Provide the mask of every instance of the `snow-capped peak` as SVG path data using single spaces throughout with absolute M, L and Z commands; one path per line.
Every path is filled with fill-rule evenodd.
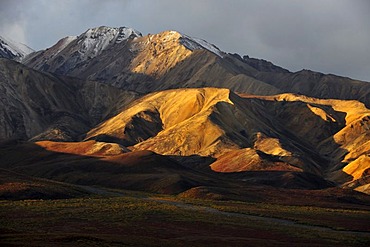
M 214 45 L 202 39 L 191 37 L 185 34 L 180 33 L 182 34 L 181 35 L 180 42 L 186 47 L 191 50 L 200 49 L 205 49 L 213 53 L 222 58 L 224 54 L 224 52 Z
M 0 57 L 3 57 L 11 59 L 17 58 L 20 59 L 33 52 L 34 52 L 34 50 L 27 46 L 21 43 L 16 42 L 8 38 L 6 38 L 2 36 L 0 36 Z
M 111 44 L 120 43 L 126 40 L 131 39 L 142 36 L 142 34 L 134 29 L 125 27 L 114 28 L 102 26 L 95 28 L 89 29 L 84 33 L 77 38 L 79 39 L 78 43 L 81 44 L 80 52 L 86 56 L 93 57 L 99 54 L 104 50 Z

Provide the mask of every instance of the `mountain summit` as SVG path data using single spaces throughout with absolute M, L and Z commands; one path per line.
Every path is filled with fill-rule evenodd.
M 263 95 L 271 95 L 281 93 L 293 93 L 306 95 L 311 97 L 359 100 L 370 108 L 370 92 L 369 83 L 338 76 L 303 70 L 304 71 L 292 72 L 261 59 L 251 58 L 247 55 L 229 54 L 222 51 L 212 44 L 199 38 L 194 38 L 176 31 L 166 31 L 156 34 L 143 35 L 134 29 L 125 27 L 113 28 L 102 26 L 88 30 L 77 37 L 66 37 L 48 49 L 29 54 L 23 61 L 24 64 L 35 69 L 56 74 L 77 77 L 84 80 L 97 80 L 121 89 L 147 93 L 169 89 L 178 88 L 211 87 L 227 88 L 235 92 Z

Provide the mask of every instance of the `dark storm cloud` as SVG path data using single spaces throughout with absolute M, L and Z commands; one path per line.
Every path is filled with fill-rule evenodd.
M 0 33 L 24 42 L 38 50 L 52 45 L 59 39 L 68 35 L 78 35 L 88 28 L 101 25 L 114 26 L 127 26 L 135 28 L 144 34 L 153 33 L 171 29 L 204 39 L 216 45 L 222 50 L 270 60 L 293 71 L 305 68 L 328 73 L 332 73 L 370 81 L 370 9 L 370 1 L 364 0 L 311 0 L 307 1 L 287 0 L 189 0 L 185 1 L 165 0 L 104 0 L 0 0 Z

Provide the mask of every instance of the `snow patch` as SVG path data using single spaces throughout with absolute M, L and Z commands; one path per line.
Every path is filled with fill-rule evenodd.
M 191 50 L 201 49 L 205 49 L 213 53 L 222 58 L 223 58 L 224 54 L 224 52 L 214 45 L 202 39 L 191 37 L 187 35 L 183 34 L 181 34 L 182 38 L 181 36 L 180 42 L 187 48 Z
M 121 27 L 123 28 L 119 28 L 119 32 L 115 42 L 117 43 L 121 43 L 121 42 L 130 38 L 131 37 L 135 39 L 135 38 L 143 36 L 142 35 L 142 34 L 136 30 L 131 28 Z
M 94 57 L 100 54 L 103 50 L 107 49 L 110 45 L 115 43 L 117 44 L 122 42 L 131 38 L 133 39 L 142 36 L 142 34 L 134 29 L 125 27 L 116 28 L 104 27 L 99 27 L 97 28 L 89 29 L 83 34 L 79 37 L 78 43 L 81 44 L 79 52 L 85 57 L 90 58 Z
M 10 58 L 18 57 L 22 58 L 31 53 L 35 51 L 34 50 L 24 44 L 16 42 L 8 38 L 6 38 L 2 36 L 0 36 L 0 50 L 6 54 L 8 54 L 12 57 Z

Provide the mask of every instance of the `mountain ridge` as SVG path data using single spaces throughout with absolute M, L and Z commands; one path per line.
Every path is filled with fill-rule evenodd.
M 115 28 L 102 26 L 89 29 L 80 35 L 65 37 L 50 48 L 30 54 L 19 63 L 6 59 L 0 59 L 0 98 L 4 108 L 0 110 L 0 140 L 21 139 L 30 143 L 12 146 L 11 153 L 18 154 L 20 149 L 36 150 L 50 161 L 60 164 L 71 159 L 79 171 L 68 170 L 68 176 L 37 157 L 27 156 L 26 161 L 14 160 L 14 166 L 30 165 L 33 169 L 29 175 L 37 175 L 62 182 L 69 180 L 113 186 L 106 178 L 99 177 L 99 170 L 105 170 L 104 165 L 127 175 L 126 187 L 155 192 L 181 193 L 196 186 L 213 186 L 225 176 L 225 185 L 234 185 L 229 178 L 235 176 L 239 179 L 237 183 L 245 181 L 265 186 L 282 184 L 290 188 L 322 188 L 337 186 L 369 193 L 370 145 L 370 83 L 306 70 L 291 72 L 268 61 L 223 52 L 211 43 L 174 31 L 166 31 L 156 34 L 143 35 L 134 29 L 125 27 Z M 83 175 L 89 162 L 93 163 L 94 181 L 86 180 Z M 122 177 L 115 176 L 116 185 L 122 181 Z M 148 160 L 157 164 L 154 168 L 149 166 Z M 113 164 L 122 164 L 125 168 L 117 168 Z M 140 161 L 145 161 L 145 166 L 140 166 Z M 201 181 L 211 179 L 212 183 Z
M 229 54 L 221 51 L 215 46 L 203 40 L 186 35 L 176 31 L 165 31 L 157 34 L 149 34 L 144 36 L 136 35 L 132 38 L 127 39 L 118 44 L 113 43 L 108 46 L 107 50 L 100 51 L 96 54 L 91 55 L 91 59 L 84 62 L 76 52 L 82 49 L 81 45 L 84 41 L 83 34 L 79 36 L 80 44 L 76 41 L 73 49 L 65 49 L 56 56 L 51 58 L 47 53 L 52 53 L 57 47 L 52 47 L 47 51 L 40 51 L 27 57 L 23 62 L 28 66 L 44 71 L 91 80 L 98 80 L 116 87 L 145 93 L 175 88 L 198 87 L 213 87 L 228 88 L 236 92 L 264 95 L 269 95 L 283 93 L 296 93 L 321 98 L 358 99 L 370 107 L 370 94 L 369 83 L 348 78 L 306 70 L 291 72 L 262 59 L 251 58 L 246 55 Z M 103 27 L 109 30 L 117 30 L 113 28 Z

